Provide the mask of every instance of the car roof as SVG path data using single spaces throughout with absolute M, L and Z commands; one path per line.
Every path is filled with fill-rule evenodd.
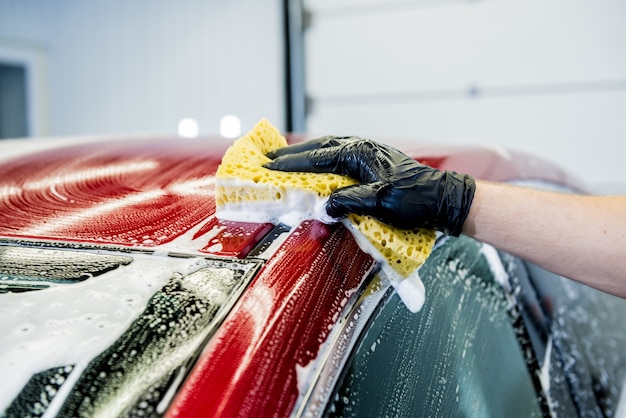
M 0 186 L 5 197 L 0 224 L 0 236 L 63 240 L 133 246 L 154 246 L 169 243 L 215 213 L 215 205 L 212 193 L 215 172 L 231 140 L 218 137 L 193 138 L 161 137 L 131 138 L 115 137 L 60 140 L 56 145 L 54 140 L 39 141 L 29 140 L 0 143 L 0 176 Z M 441 169 L 467 173 L 481 179 L 495 181 L 532 181 L 572 188 L 582 188 L 581 183 L 556 166 L 531 156 L 497 148 L 481 147 L 448 147 L 437 145 L 413 145 L 403 150 L 418 161 Z M 124 208 L 142 208 L 131 217 Z M 302 141 L 302 136 L 291 136 L 290 142 Z M 107 222 L 91 222 L 89 217 L 96 217 Z M 224 250 L 231 254 L 239 249 L 230 247 Z M 37 152 L 37 144 L 47 149 Z M 17 196 L 18 187 L 22 190 L 22 198 Z

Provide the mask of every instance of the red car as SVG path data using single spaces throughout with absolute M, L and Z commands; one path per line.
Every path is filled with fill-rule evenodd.
M 612 416 L 626 412 L 624 385 L 626 374 L 626 302 L 551 274 L 531 264 L 466 237 L 440 237 L 433 252 L 419 272 L 427 290 L 425 307 L 415 315 L 406 309 L 372 258 L 362 252 L 346 228 L 308 220 L 291 229 L 282 225 L 224 222 L 215 218 L 214 175 L 229 142 L 223 139 L 152 138 L 117 140 L 94 141 L 5 141 L 0 144 L 0 369 L 0 416 L 164 416 L 168 417 L 337 416 Z M 424 164 L 471 174 L 479 178 L 580 192 L 582 185 L 561 170 L 531 157 L 495 149 L 416 146 L 403 150 Z

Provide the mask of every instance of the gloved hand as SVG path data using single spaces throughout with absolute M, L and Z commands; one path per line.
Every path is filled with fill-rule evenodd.
M 311 172 L 317 173 L 328 172 L 345 175 L 357 180 L 359 184 L 338 189 L 330 194 L 326 207 L 327 213 L 334 218 L 341 218 L 350 213 L 373 216 L 382 222 L 402 229 L 431 228 L 456 236 L 460 235 L 474 195 L 475 181 L 469 176 L 447 171 L 443 172 L 418 163 L 395 148 L 357 137 L 336 137 L 329 136 L 278 149 L 267 155 L 274 160 L 264 166 L 268 168 L 284 171 Z

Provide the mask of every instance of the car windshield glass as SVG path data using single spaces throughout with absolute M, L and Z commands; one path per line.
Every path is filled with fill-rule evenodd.
M 346 366 L 346 373 L 337 386 L 325 414 L 329 416 L 447 416 L 477 416 L 490 417 L 515 416 L 526 417 L 542 415 L 542 410 L 507 309 L 508 304 L 499 285 L 494 280 L 494 276 L 481 244 L 466 237 L 449 239 L 434 251 L 420 271 L 427 290 L 426 303 L 420 312 L 413 314 L 408 311 L 395 293 L 386 300 Z

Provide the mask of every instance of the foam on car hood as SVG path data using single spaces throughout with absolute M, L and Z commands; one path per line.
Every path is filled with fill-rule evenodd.
M 215 184 L 216 216 L 222 219 L 236 221 L 285 223 L 291 226 L 305 219 L 316 219 L 326 223 L 337 222 L 326 214 L 325 203 L 328 197 L 335 189 L 355 184 L 355 180 L 348 177 L 329 173 L 282 172 L 268 169 L 262 166 L 271 160 L 265 155 L 271 151 L 288 145 L 286 139 L 264 118 L 248 133 L 235 141 L 225 154 L 217 171 Z M 341 221 L 353 234 L 361 248 L 382 263 L 382 267 L 411 311 L 420 310 L 424 297 L 423 287 L 416 270 L 423 264 L 430 253 L 435 239 L 435 231 L 426 229 L 403 230 L 389 226 L 367 216 L 351 215 Z

